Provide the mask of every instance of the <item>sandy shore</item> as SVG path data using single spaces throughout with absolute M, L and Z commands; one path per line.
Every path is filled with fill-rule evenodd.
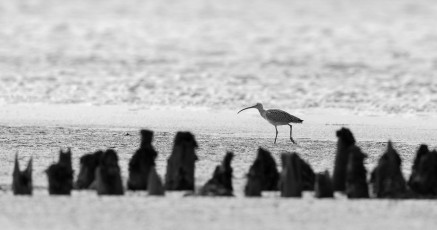
M 435 229 L 437 222 L 434 218 L 437 210 L 435 201 L 417 201 L 361 200 L 355 201 L 341 200 L 281 199 L 276 197 L 257 199 L 225 198 L 180 198 L 176 197 L 154 198 L 139 195 L 119 198 L 108 197 L 100 198 L 94 195 L 74 194 L 72 198 L 39 196 L 31 198 L 22 197 L 14 198 L 2 194 L 0 201 L 2 208 L 0 220 L 2 225 L 2 229 L 136 229 L 140 228 L 153 229 L 255 229 L 361 229 L 422 229 L 427 230 Z
M 273 145 L 274 129 L 254 111 L 236 115 L 235 111 L 216 111 L 198 108 L 165 108 L 153 107 L 145 110 L 127 106 L 49 105 L 22 105 L 5 105 L 0 114 L 1 151 L 0 182 L 3 191 L 0 196 L 0 223 L 8 229 L 58 229 L 66 225 L 68 229 L 91 229 L 98 228 L 113 229 L 143 227 L 150 229 L 237 229 L 283 229 L 287 228 L 314 229 L 408 229 L 416 228 L 431 229 L 437 224 L 434 217 L 437 213 L 436 201 L 392 201 L 386 200 L 348 201 L 340 193 L 335 200 L 315 200 L 309 192 L 303 199 L 280 199 L 277 193 L 270 193 L 260 199 L 245 199 L 242 194 L 246 173 L 255 156 L 256 151 L 259 146 L 269 149 L 279 163 L 279 154 L 285 151 L 296 151 L 311 164 L 315 171 L 332 170 L 336 139 L 334 132 L 343 126 L 351 128 L 364 152 L 369 156 L 366 163 L 368 170 L 372 169 L 380 155 L 384 151 L 388 138 L 392 139 L 403 160 L 403 173 L 409 175 L 412 161 L 418 144 L 423 142 L 435 147 L 437 130 L 432 115 L 415 116 L 390 116 L 372 117 L 353 115 L 349 112 L 340 110 L 312 110 L 295 111 L 305 120 L 304 124 L 295 126 L 294 136 L 299 145 L 292 145 L 288 139 L 288 128 L 281 127 L 278 144 Z M 131 193 L 119 198 L 98 197 L 92 192 L 75 192 L 71 198 L 56 198 L 47 196 L 45 168 L 56 159 L 60 147 L 72 147 L 74 169 L 78 171 L 78 158 L 85 153 L 101 148 L 114 148 L 118 151 L 124 180 L 127 175 L 127 163 L 139 142 L 138 130 L 142 127 L 156 130 L 154 144 L 159 153 L 157 161 L 158 171 L 163 177 L 175 132 L 179 130 L 189 130 L 195 133 L 200 146 L 198 150 L 199 160 L 196 165 L 197 186 L 201 186 L 210 176 L 215 165 L 219 163 L 226 151 L 234 151 L 236 155 L 233 165 L 236 198 L 183 198 L 180 193 L 170 193 L 164 198 L 152 198 L 143 193 Z M 14 155 L 18 151 L 23 165 L 30 155 L 34 158 L 34 180 L 36 192 L 35 197 L 14 197 L 10 190 L 11 175 Z

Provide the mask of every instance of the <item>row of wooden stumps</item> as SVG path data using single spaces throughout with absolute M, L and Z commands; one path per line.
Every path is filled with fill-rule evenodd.
M 275 184 L 283 197 L 302 197 L 302 191 L 314 191 L 315 197 L 320 198 L 333 198 L 335 191 L 345 193 L 348 198 L 394 198 L 398 199 L 407 198 L 437 198 L 437 150 L 429 151 L 427 145 L 421 145 L 418 150 L 412 168 L 412 173 L 407 183 L 401 171 L 401 158 L 389 140 L 386 150 L 379 159 L 377 165 L 370 174 L 370 179 L 368 180 L 364 161 L 367 156 L 356 144 L 355 138 L 349 129 L 343 128 L 336 132 L 338 138 L 333 175 L 332 179 L 327 171 L 315 174 L 307 163 L 301 159 L 297 153 L 285 153 L 281 154 L 282 170 L 280 174 L 276 170 L 273 157 L 267 151 L 260 149 L 257 158 L 249 171 L 247 184 L 245 190 L 246 196 L 260 196 L 262 190 L 276 190 Z
M 328 171 L 315 174 L 310 165 L 306 162 L 296 153 L 285 153 L 281 154 L 282 172 L 278 171 L 276 162 L 269 151 L 259 148 L 257 156 L 247 175 L 247 183 L 244 189 L 245 195 L 249 197 L 261 196 L 263 191 L 279 191 L 282 197 L 301 197 L 303 191 L 314 191 L 315 197 L 320 198 L 333 198 L 335 191 L 344 193 L 350 198 L 429 198 L 437 196 L 437 154 L 436 150 L 430 151 L 426 145 L 421 145 L 414 160 L 411 176 L 407 182 L 401 172 L 401 159 L 390 141 L 385 153 L 380 157 L 377 165 L 370 175 L 370 180 L 367 179 L 367 172 L 363 162 L 366 156 L 356 144 L 354 137 L 350 130 L 343 128 L 336 133 L 338 138 L 333 174 L 332 179 Z M 198 143 L 190 132 L 177 132 L 172 152 L 168 160 L 164 185 L 155 168 L 155 161 L 157 154 L 152 145 L 153 131 L 141 130 L 141 146 L 134 154 L 129 163 L 129 174 L 126 188 L 130 190 L 147 190 L 150 195 L 164 195 L 165 191 L 184 190 L 195 191 L 195 163 L 198 159 L 195 152 Z M 72 189 L 95 189 L 99 195 L 124 195 L 124 188 L 121 177 L 117 153 L 111 149 L 84 155 L 80 159 L 80 171 L 74 183 L 70 150 L 60 153 L 58 162 L 52 165 L 46 170 L 50 194 L 65 195 L 71 194 Z M 223 162 L 216 167 L 211 179 L 195 193 L 199 195 L 216 196 L 233 196 L 231 160 L 235 156 L 229 151 L 225 156 Z M 32 194 L 32 160 L 30 160 L 26 170 L 20 172 L 18 161 L 16 156 L 12 186 L 14 194 Z
M 198 146 L 194 136 L 188 132 L 178 132 L 176 135 L 173 148 L 172 153 L 168 160 L 167 171 L 164 185 L 155 168 L 155 161 L 157 153 L 152 145 L 153 136 L 153 132 L 148 130 L 141 130 L 141 142 L 140 147 L 134 154 L 129 163 L 129 175 L 126 188 L 129 190 L 147 190 L 150 195 L 164 195 L 165 191 L 178 190 L 195 190 L 195 163 L 198 159 L 195 151 Z M 48 179 L 48 186 L 49 194 L 56 195 L 70 195 L 73 189 L 95 189 L 99 195 L 123 195 L 125 190 L 122 181 L 117 153 L 112 149 L 86 154 L 80 158 L 80 168 L 79 173 L 74 183 L 71 152 L 69 148 L 66 152 L 60 151 L 58 162 L 49 166 L 46 172 Z M 222 165 L 218 166 L 214 172 L 213 178 L 207 182 L 200 192 L 203 194 L 228 195 L 233 195 L 232 182 L 232 174 L 231 161 L 233 157 L 232 153 L 228 152 Z M 20 171 L 18 157 L 16 154 L 12 187 L 14 194 L 19 195 L 31 195 L 33 190 L 32 181 L 32 160 L 31 158 L 25 171 Z

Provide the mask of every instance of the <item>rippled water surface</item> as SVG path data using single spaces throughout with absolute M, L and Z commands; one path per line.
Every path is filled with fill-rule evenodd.
M 188 1 L 160 0 L 149 1 L 81 0 L 71 1 L 39 0 L 27 1 L 1 0 L 0 8 L 0 103 L 42 102 L 46 103 L 139 104 L 146 106 L 156 105 L 216 107 L 220 108 L 240 106 L 259 101 L 283 108 L 344 108 L 356 111 L 368 111 L 380 113 L 437 112 L 437 31 L 434 24 L 437 19 L 437 2 L 404 0 L 399 1 L 379 0 L 362 1 L 330 0 L 291 1 L 285 0 L 262 1 L 258 0 Z

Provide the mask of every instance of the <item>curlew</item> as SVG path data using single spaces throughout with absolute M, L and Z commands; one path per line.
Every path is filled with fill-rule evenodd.
M 276 134 L 274 143 L 276 143 L 278 133 L 277 126 L 286 125 L 290 126 L 290 139 L 295 145 L 296 143 L 292 137 L 292 125 L 289 123 L 301 123 L 304 121 L 303 120 L 292 115 L 282 110 L 276 109 L 270 109 L 266 110 L 264 109 L 262 104 L 261 103 L 257 103 L 256 105 L 245 108 L 239 111 L 237 114 L 247 109 L 254 108 L 258 109 L 259 112 L 262 117 L 275 127 L 276 131 Z

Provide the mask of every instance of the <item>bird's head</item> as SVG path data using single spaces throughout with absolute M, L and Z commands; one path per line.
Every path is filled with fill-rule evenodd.
M 255 108 L 259 110 L 262 110 L 263 109 L 263 105 L 260 103 L 258 103 L 253 106 L 248 107 L 241 110 L 237 113 L 237 114 L 243 111 L 244 110 L 248 109 Z

